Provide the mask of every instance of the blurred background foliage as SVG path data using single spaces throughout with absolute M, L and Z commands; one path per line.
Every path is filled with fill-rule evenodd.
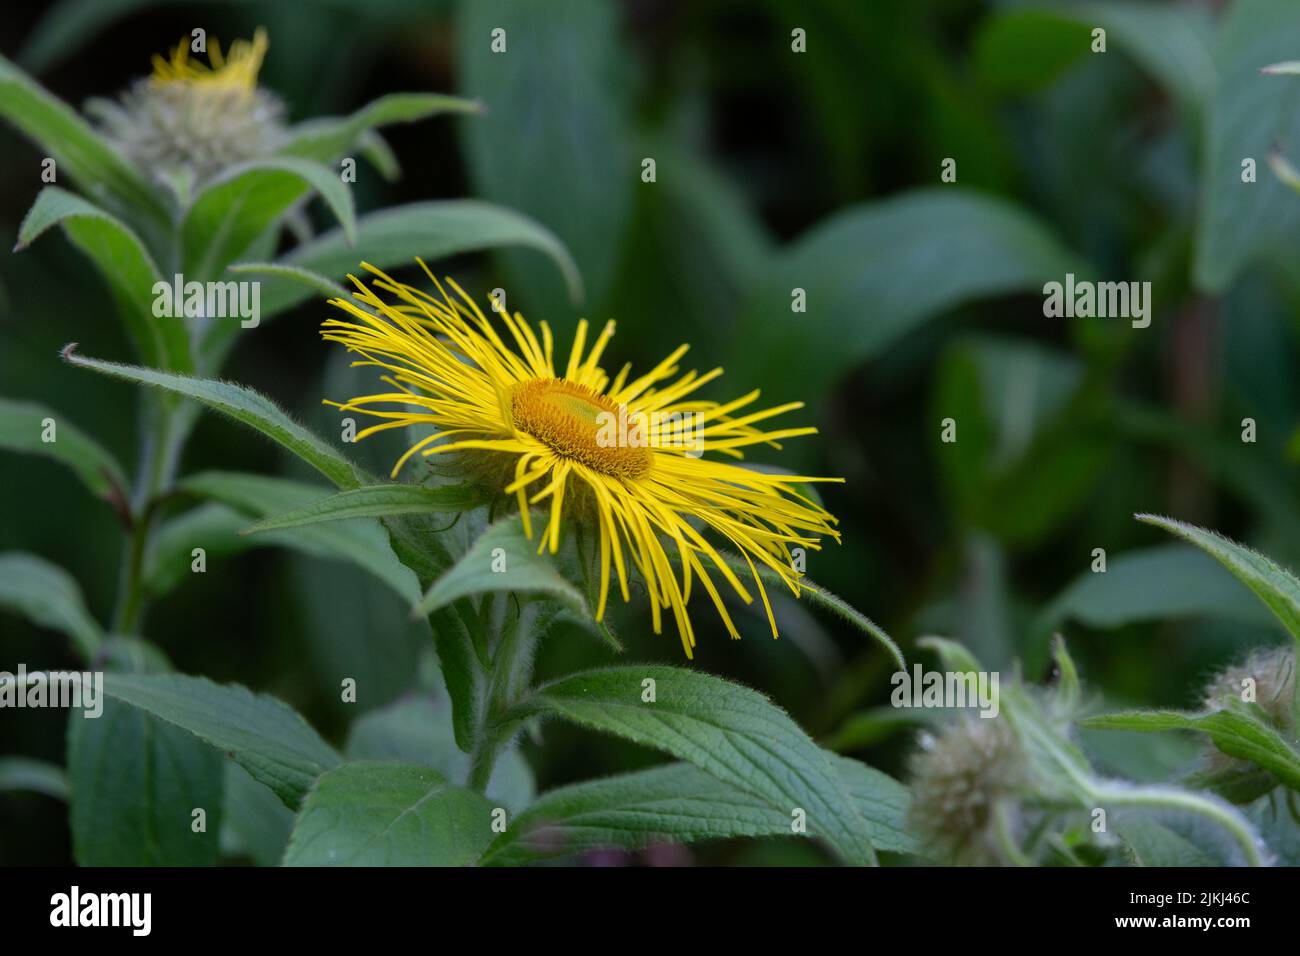
M 1300 502 L 1295 491 L 1300 202 L 1268 169 L 1271 149 L 1300 155 L 1300 78 L 1260 76 L 1259 67 L 1300 56 L 1300 5 L 1291 0 L 1029 3 L 988 0 L 473 0 L 152 3 L 147 0 L 69 0 L 5 13 L 0 49 L 72 105 L 119 90 L 196 25 L 225 42 L 266 25 L 272 41 L 261 82 L 286 100 L 291 120 L 347 112 L 388 91 L 432 89 L 481 98 L 487 114 L 385 129 L 405 175 L 389 183 L 364 164 L 354 191 L 361 211 L 422 199 L 479 196 L 532 215 L 564 240 L 583 273 L 585 301 L 571 302 L 554 267 L 532 251 L 469 257 L 439 264 L 479 296 L 500 285 L 512 307 L 569 331 L 579 315 L 620 321 L 609 363 L 653 362 L 684 340 L 697 367 L 726 366 L 721 396 L 761 386 L 772 403 L 798 397 L 821 433 L 763 457 L 772 464 L 847 478 L 822 494 L 842 522 L 844 544 L 809 555 L 808 574 L 874 618 L 912 654 L 917 636 L 940 632 L 968 644 L 987 665 L 1047 677 L 1049 636 L 1063 631 L 1089 685 L 1113 704 L 1191 706 L 1208 671 L 1280 636 L 1242 587 L 1210 559 L 1131 520 L 1135 511 L 1163 513 L 1218 529 L 1294 566 L 1300 562 Z M 438 682 L 427 635 L 389 590 L 347 565 L 269 548 L 215 561 L 153 606 L 143 628 L 182 671 L 235 681 L 285 698 L 336 744 L 353 721 Z M 131 360 L 99 274 L 60 236 L 0 259 L 0 395 L 52 405 L 125 459 L 134 444 L 134 390 L 59 363 L 57 349 L 74 340 L 90 355 Z M 744 612 L 740 643 L 702 614 L 696 665 L 766 691 L 817 738 L 898 776 L 915 730 L 887 708 L 889 659 L 858 634 L 781 598 L 782 640 L 771 641 L 758 614 Z M 114 515 L 53 461 L 0 455 L 0 550 L 31 550 L 72 572 L 101 621 L 110 613 L 120 548 Z M 324 307 L 308 301 L 273 324 L 242 334 L 225 375 L 269 394 L 323 435 L 338 434 L 338 416 L 319 399 L 354 394 L 364 379 L 316 335 Z M 542 787 L 646 764 L 657 758 L 614 740 L 550 724 L 523 749 Z M 1041 286 L 1066 275 L 1154 284 L 1153 322 L 1043 318 Z M 0 793 L 0 863 L 69 861 L 66 809 L 42 795 Z M 285 456 L 228 422 L 204 417 L 183 467 L 298 474 Z M 9 127 L 0 128 L 0 236 L 10 244 L 40 182 L 38 151 Z M 1102 768 L 1146 779 L 1189 758 L 1179 738 L 1110 734 L 1087 738 Z M 11 710 L 0 724 L 0 750 L 62 763 L 65 714 Z M 60 639 L 7 615 L 0 619 L 0 668 L 74 665 Z M 816 861 L 815 847 L 776 841 L 713 845 L 660 857 L 739 863 Z M 577 629 L 556 632 L 541 648 L 541 676 L 611 660 L 610 650 Z M 644 606 L 615 609 L 630 659 L 681 662 L 676 638 L 650 635 Z M 399 445 L 375 438 L 351 450 L 382 473 Z M 494 63 L 489 32 L 505 26 L 509 51 Z M 358 704 L 339 703 L 339 680 L 357 678 Z M 1107 52 L 1090 52 L 1093 27 L 1107 29 Z M 943 418 L 957 421 L 957 443 L 939 441 Z M 944 158 L 957 160 L 957 183 L 939 181 Z M 657 182 L 641 182 L 642 158 L 656 159 Z M 807 53 L 791 52 L 793 28 L 807 31 Z M 807 312 L 791 312 L 793 288 L 807 290 Z M 1094 548 L 1106 549 L 1106 574 L 1090 572 Z M 1258 181 L 1242 183 L 1242 159 L 1256 160 Z M 1245 417 L 1258 423 L 1255 443 L 1240 440 Z

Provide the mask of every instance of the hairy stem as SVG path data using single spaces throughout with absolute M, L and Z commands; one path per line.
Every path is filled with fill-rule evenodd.
M 144 567 L 156 522 L 156 503 L 158 496 L 168 488 L 173 480 L 187 430 L 173 406 L 158 396 L 146 393 L 142 397 L 140 420 L 141 441 L 138 469 L 130 503 L 132 519 L 126 544 L 113 623 L 114 631 L 130 633 L 138 626 L 144 607 Z
M 491 621 L 499 622 L 499 635 L 490 668 L 486 674 L 485 701 L 480 726 L 472 752 L 468 783 L 471 788 L 481 792 L 485 791 L 500 752 L 510 736 L 514 723 L 506 718 L 512 707 L 517 666 L 522 663 L 529 630 L 522 621 L 525 607 L 523 598 L 508 592 L 502 600 L 492 602 Z M 485 627 L 490 626 L 490 621 L 484 621 Z
M 1091 803 L 1188 812 L 1207 818 L 1224 828 L 1241 848 L 1248 866 L 1261 866 L 1265 864 L 1259 839 L 1250 823 L 1237 811 L 1222 801 L 1175 787 L 1155 785 L 1135 785 L 1099 779 L 1060 745 L 1048 731 L 1031 720 L 1012 719 L 1028 738 L 1032 739 L 1075 786 L 1078 793 Z
M 996 834 L 1000 849 L 1004 857 L 1011 865 L 1019 867 L 1030 867 L 1034 865 L 1021 849 L 1014 835 L 1011 817 L 1011 809 L 1007 802 L 1001 801 L 994 809 L 996 828 Z
M 1098 802 L 1121 806 L 1189 812 L 1207 818 L 1227 830 L 1241 848 L 1247 864 L 1251 866 L 1261 866 L 1265 864 L 1258 839 L 1249 822 L 1230 806 L 1198 794 L 1176 788 L 1156 785 L 1142 786 L 1096 782 L 1091 789 Z

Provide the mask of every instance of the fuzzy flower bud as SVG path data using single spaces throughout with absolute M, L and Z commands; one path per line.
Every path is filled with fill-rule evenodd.
M 187 42 L 182 40 L 168 60 L 155 55 L 153 75 L 136 82 L 115 101 L 98 99 L 88 102 L 86 109 L 105 135 L 125 154 L 160 179 L 190 174 L 197 183 L 211 178 L 231 165 L 272 152 L 284 139 L 283 106 L 278 98 L 257 86 L 257 78 L 268 44 L 266 31 L 259 29 L 252 41 L 236 41 L 224 57 L 216 40 L 211 40 L 208 65 L 191 59 Z
M 1210 710 L 1219 710 L 1234 704 L 1255 703 L 1260 707 L 1271 724 L 1288 736 L 1294 736 L 1296 729 L 1292 706 L 1295 690 L 1295 653 L 1291 646 L 1254 650 L 1244 662 L 1226 668 L 1211 679 L 1204 692 L 1204 706 Z M 1254 766 L 1246 761 L 1225 755 L 1211 744 L 1208 754 L 1211 769 L 1249 771 Z
M 1017 798 L 1029 778 L 1026 762 L 1020 743 L 1005 720 L 967 717 L 950 725 L 933 738 L 928 738 L 911 763 L 912 793 L 911 824 L 927 845 L 943 860 L 968 865 L 983 865 L 1002 862 L 999 813 L 1014 828 L 1018 813 Z

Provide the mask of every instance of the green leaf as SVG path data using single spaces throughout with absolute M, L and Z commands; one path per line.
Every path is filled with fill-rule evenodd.
M 105 498 L 123 500 L 127 484 L 122 468 L 108 451 L 60 414 L 41 404 L 16 401 L 0 398 L 0 448 L 49 457 L 72 468 L 81 480 L 95 495 Z M 42 437 L 45 431 L 43 422 L 50 418 L 55 424 L 54 440 L 46 442 Z
M 268 157 L 239 164 L 228 169 L 199 193 L 186 215 L 182 228 L 184 273 L 187 279 L 208 280 L 216 277 L 297 202 L 313 191 L 320 194 L 339 221 L 346 241 L 350 246 L 355 245 L 357 236 L 354 205 L 349 186 L 343 182 L 339 174 L 316 162 L 289 157 Z
M 1275 143 L 1296 135 L 1295 119 L 1300 87 L 1261 73 L 1261 68 L 1294 55 L 1300 26 L 1300 6 L 1288 0 L 1241 0 L 1224 12 L 1214 56 L 1218 79 L 1203 132 L 1201 186 L 1193 278 L 1198 288 L 1209 293 L 1222 293 L 1251 261 L 1282 243 L 1292 241 L 1300 221 L 1300 203 L 1282 182 L 1261 172 L 1256 182 L 1242 182 L 1243 160 L 1251 158 L 1261 165 Z
M 299 548 L 315 555 L 350 561 L 364 568 L 389 586 L 410 605 L 419 599 L 420 589 L 414 573 L 398 561 L 391 548 L 386 532 L 376 521 L 353 517 L 349 520 L 315 525 L 300 524 L 288 535 Z M 210 471 L 189 476 L 178 485 L 180 489 L 233 507 L 252 517 L 297 511 L 306 503 L 319 501 L 327 489 L 286 479 L 243 473 Z
M 110 205 L 119 213 L 135 210 L 152 223 L 162 229 L 170 219 L 166 206 L 140 170 L 96 134 L 76 112 L 40 86 L 7 59 L 0 57 L 0 114 L 49 153 L 63 172 L 97 202 Z
M 227 762 L 225 766 L 225 806 L 221 839 L 223 854 L 234 856 L 247 856 L 260 866 L 277 866 L 283 857 L 295 817 L 268 787 L 256 781 L 237 763 Z
M 249 388 L 222 381 L 178 375 L 79 356 L 70 348 L 65 348 L 64 359 L 74 365 L 95 370 L 111 376 L 140 384 L 153 386 L 194 399 L 247 425 L 283 447 L 313 467 L 340 488 L 357 487 L 364 483 L 364 473 L 338 451 L 295 421 L 270 400 Z
M 269 276 L 284 281 L 270 285 L 272 292 L 279 291 L 280 295 L 275 304 L 277 311 L 285 307 L 284 303 L 293 295 L 302 291 L 294 288 L 294 284 L 305 286 L 325 298 L 348 297 L 348 292 L 344 287 L 328 277 L 302 267 L 266 262 L 246 262 L 229 266 L 227 272 Z M 310 297 L 306 292 L 298 297 L 304 299 Z M 263 318 L 267 317 L 265 308 L 263 308 Z
M 1073 2 L 1067 3 L 1041 3 L 1001 10 L 985 21 L 975 42 L 976 67 L 984 80 L 1002 91 L 1024 92 L 1047 84 L 1081 58 L 1090 55 L 1093 28 L 1104 28 L 1109 44 L 1127 53 L 1185 106 L 1195 108 L 1210 94 L 1215 82 L 1214 64 L 1210 47 L 1213 24 L 1202 11 L 1136 2 Z
M 1260 800 L 1246 812 L 1259 832 L 1265 844 L 1274 855 L 1274 866 L 1300 866 L 1300 824 L 1290 812 L 1281 812 L 1272 800 Z
M 343 581 L 351 581 L 354 598 L 363 586 L 352 569 L 356 562 L 352 554 L 339 550 L 358 544 L 365 549 L 365 565 L 375 569 L 374 580 L 391 593 L 397 594 L 401 620 L 405 621 L 412 600 L 409 579 L 370 532 L 358 531 L 324 538 L 287 532 L 268 532 L 254 537 L 243 534 L 255 509 L 236 509 L 210 500 L 168 520 L 159 527 L 146 560 L 144 579 L 149 594 L 155 598 L 167 594 L 192 573 L 193 549 L 203 547 L 207 564 L 257 548 L 276 547 L 291 550 L 314 558 L 345 559 L 348 565 L 339 565 Z M 317 577 L 328 571 L 313 561 L 305 573 Z M 395 592 L 398 584 L 404 593 Z
M 690 762 L 722 782 L 760 798 L 791 822 L 797 809 L 806 812 L 807 832 L 828 842 L 849 864 L 875 863 L 868 829 L 849 789 L 831 761 L 785 713 L 760 693 L 706 674 L 672 667 L 642 665 L 604 669 L 577 674 L 540 686 L 519 705 L 521 715 L 555 715 L 589 728 L 614 734 Z M 642 702 L 646 680 L 654 680 L 654 702 Z
M 806 577 L 800 577 L 800 599 L 825 610 L 871 637 L 883 646 L 900 670 L 906 670 L 906 663 L 900 648 L 885 631 L 843 599 Z M 750 575 L 750 567 L 744 558 L 727 551 L 719 550 L 719 554 L 732 570 L 740 575 Z M 775 571 L 761 563 L 755 563 L 755 569 L 760 577 L 768 586 L 784 590 L 786 585 Z
M 86 608 L 78 584 L 67 572 L 37 556 L 20 552 L 0 553 L 0 606 L 18 612 L 37 624 L 57 630 L 71 637 L 82 660 L 92 660 L 104 639 L 103 631 Z
M 357 575 L 353 565 L 292 556 L 284 564 L 287 577 L 281 588 L 294 610 L 292 628 L 303 636 L 297 665 L 317 704 L 321 722 L 353 721 L 358 710 L 380 707 L 403 697 L 418 687 L 436 688 L 441 682 L 429 620 L 410 618 L 410 604 L 371 575 Z M 357 701 L 348 702 L 339 692 L 340 678 L 344 675 L 356 681 Z M 278 533 L 272 532 L 252 540 L 274 539 Z
M 1273 727 L 1263 718 L 1257 705 L 1211 711 L 1203 714 L 1168 711 L 1133 711 L 1113 713 L 1087 718 L 1082 722 L 1085 726 L 1104 729 L 1150 732 L 1174 730 L 1196 730 L 1207 734 L 1223 754 L 1251 762 L 1275 775 L 1283 784 L 1294 790 L 1300 790 L 1300 753 Z
M 378 127 L 396 123 L 409 123 L 444 113 L 478 113 L 482 105 L 473 101 L 447 95 L 422 93 L 394 93 L 379 98 L 346 117 L 330 117 L 308 120 L 292 128 L 287 142 L 277 150 L 278 155 L 301 157 L 325 163 L 336 160 L 356 144 L 365 133 Z
M 314 780 L 326 770 L 338 766 L 342 759 L 292 708 L 272 696 L 255 694 L 240 685 L 218 685 L 205 678 L 171 674 L 165 675 L 105 674 L 104 692 L 109 696 L 186 731 L 227 754 L 240 764 L 255 780 L 269 787 L 291 810 L 297 807 Z
M 1223 861 L 1217 860 L 1202 849 L 1203 844 L 1195 843 L 1183 835 L 1144 814 L 1129 813 L 1118 814 L 1119 818 L 1113 822 L 1114 831 L 1125 844 L 1135 866 L 1147 867 L 1199 867 L 1228 865 Z
M 155 533 L 145 564 L 144 579 L 147 592 L 154 598 L 167 594 L 192 573 L 193 549 L 203 547 L 207 563 L 235 555 L 252 548 L 278 546 L 308 550 L 308 546 L 299 539 L 273 534 L 256 539 L 240 535 L 248 522 L 247 513 L 213 502 L 206 502 L 164 522 Z
M 1212 559 L 1200 551 L 1181 545 L 1167 545 L 1124 552 L 1109 559 L 1105 573 L 1082 572 L 1043 612 L 1033 630 L 1046 635 L 1069 619 L 1093 628 L 1110 630 L 1136 622 L 1203 616 L 1218 616 L 1257 624 L 1268 620 L 1265 612 L 1245 588 Z
M 983 84 L 1002 94 L 1023 94 L 1042 88 L 1055 80 L 1089 51 L 1090 32 L 1084 25 L 1058 11 L 1029 6 L 1000 9 L 991 14 L 980 24 L 972 46 L 975 70 Z
M 99 718 L 86 721 L 76 714 L 69 721 L 68 763 L 71 792 L 70 820 L 75 858 L 81 866 L 180 866 L 215 865 L 218 855 L 218 831 L 222 816 L 222 757 L 179 729 L 165 725 L 136 710 L 109 700 Z M 195 833 L 192 829 L 194 808 L 205 810 L 207 833 Z
M 974 672 L 979 673 L 982 669 L 979 660 L 963 645 L 955 641 L 935 636 L 929 636 L 918 639 L 917 646 L 932 651 L 938 655 L 945 670 L 963 673 Z
M 530 218 L 503 207 L 475 200 L 449 200 L 414 203 L 368 214 L 358 221 L 356 248 L 347 243 L 342 232 L 336 229 L 301 245 L 273 265 L 263 286 L 261 304 L 263 320 L 322 291 L 321 282 L 361 273 L 359 265 L 363 260 L 383 269 L 409 267 L 418 256 L 427 260 L 503 246 L 521 246 L 544 253 L 558 268 L 573 299 L 582 296 L 582 280 L 566 247 L 554 234 Z M 231 268 L 239 271 L 258 272 L 253 263 L 241 264 Z
M 606 848 L 639 849 L 656 842 L 690 843 L 725 838 L 792 835 L 791 818 L 761 798 L 731 786 L 688 764 L 668 765 L 576 784 L 550 791 L 512 822 L 506 832 L 498 836 L 483 857 L 484 864 L 515 865 Z M 904 831 L 908 792 L 901 783 L 856 761 L 833 756 L 832 761 L 853 794 L 876 849 L 904 853 L 915 852 L 914 840 Z
M 1291 574 L 1266 557 L 1215 532 L 1168 518 L 1146 514 L 1138 514 L 1138 520 L 1161 528 L 1195 545 L 1216 559 L 1256 594 L 1283 625 L 1300 647 L 1300 582 Z
M 529 215 L 553 229 L 579 262 L 593 306 L 602 303 L 614 278 L 631 213 L 635 188 L 656 189 L 640 182 L 640 159 L 631 148 L 629 85 L 620 53 L 618 6 L 574 0 L 555 0 L 543 5 L 504 0 L 482 0 L 459 7 L 457 54 L 461 91 L 484 102 L 485 115 L 461 126 L 468 168 L 477 194 Z M 507 257 L 511 282 L 535 304 L 562 304 L 552 277 L 533 263 Z M 493 29 L 504 28 L 509 42 L 508 54 L 498 55 L 491 50 Z
M 390 182 L 394 182 L 401 178 L 401 167 L 396 155 L 384 137 L 374 130 L 367 130 L 358 138 L 357 151 L 370 162 L 384 179 Z
M 416 606 L 416 613 L 425 614 L 450 605 L 461 598 L 492 592 L 505 591 L 541 593 L 556 600 L 580 618 L 590 619 L 591 613 L 580 589 L 560 574 L 550 556 L 537 554 L 538 544 L 525 536 L 519 515 L 507 515 L 489 526 L 443 575 L 436 580 Z
M 1046 281 L 1060 280 L 1080 266 L 1045 225 L 1020 209 L 1000 199 L 949 187 L 914 191 L 887 200 L 851 207 L 823 222 L 782 252 L 750 298 L 734 340 L 739 344 L 728 369 L 738 382 L 786 383 L 765 391 L 765 398 L 779 402 L 791 397 L 816 398 L 854 367 L 875 356 L 922 323 L 970 300 L 1041 288 Z M 806 313 L 792 316 L 792 288 L 806 291 Z
M 458 746 L 454 738 L 451 708 L 447 702 L 424 696 L 411 696 L 366 714 L 356 720 L 350 729 L 344 752 L 348 760 L 384 760 L 427 766 L 457 785 L 465 785 L 470 771 L 470 758 Z M 531 770 L 517 748 L 500 754 L 485 790 L 487 797 L 508 809 L 512 815 L 523 811 L 535 797 L 535 784 Z
M 24 248 L 53 226 L 61 225 L 72 243 L 94 262 L 107 282 L 118 309 L 143 360 L 148 364 L 186 372 L 193 367 L 189 331 L 182 317 L 159 317 L 154 315 L 154 286 L 162 280 L 158 269 L 142 242 L 128 226 L 102 209 L 80 197 L 54 186 L 46 186 L 38 195 L 19 228 L 17 249 Z
M 283 864 L 291 866 L 466 866 L 475 863 L 492 838 L 493 804 L 478 793 L 448 784 L 443 776 L 426 767 L 382 762 L 356 762 L 325 772 L 307 796 L 292 833 Z
M 370 481 L 363 471 L 293 420 L 269 400 L 254 391 L 225 382 L 171 375 L 141 368 L 79 357 L 66 348 L 64 354 L 66 361 L 134 382 L 153 385 L 193 398 L 254 428 L 309 463 L 341 489 L 356 488 Z M 432 622 L 441 669 L 456 707 L 455 723 L 458 744 L 467 750 L 472 745 L 478 705 L 477 668 L 469 629 L 457 614 L 450 610 L 435 615 Z M 444 566 L 439 543 L 413 523 L 426 516 L 394 516 L 385 521 L 396 556 L 425 582 Z
M 250 526 L 244 533 L 251 534 L 280 529 L 293 528 L 360 517 L 380 517 L 397 514 L 420 513 L 459 513 L 486 504 L 488 500 L 481 490 L 471 484 L 447 485 L 432 488 L 405 484 L 367 486 L 346 491 L 314 501 L 307 506 L 266 518 Z
M 70 794 L 70 826 L 76 859 L 81 866 L 214 865 L 218 858 L 223 806 L 223 757 L 178 728 L 111 698 L 108 687 L 116 679 L 169 680 L 160 674 L 170 668 L 162 654 L 143 642 L 117 639 L 106 646 L 103 711 L 94 719 L 77 712 L 70 714 L 67 731 L 67 759 Z M 195 809 L 205 810 L 206 832 L 193 832 Z M 149 672 L 155 676 L 115 673 L 120 668 Z
M 43 794 L 64 801 L 68 800 L 68 783 L 63 767 L 43 761 L 20 757 L 0 757 L 0 792 L 31 792 Z
M 918 852 L 917 841 L 907 828 L 907 815 L 911 797 L 906 786 L 884 773 L 862 762 L 836 754 L 823 752 L 852 797 L 866 828 L 872 846 L 879 851 L 912 854 Z

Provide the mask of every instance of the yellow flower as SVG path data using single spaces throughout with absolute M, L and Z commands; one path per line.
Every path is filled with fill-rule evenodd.
M 501 493 L 516 496 L 524 531 L 532 539 L 531 505 L 550 505 L 538 550 L 557 551 L 566 502 L 573 518 L 592 522 L 599 531 L 599 596 L 595 619 L 603 619 L 612 575 L 626 603 L 632 568 L 643 578 L 651 602 L 654 632 L 660 633 L 663 610 L 671 610 L 688 658 L 696 641 L 687 608 L 695 581 L 706 591 L 734 640 L 740 638 L 713 579 L 716 574 L 747 604 L 752 593 L 701 531 L 710 531 L 745 559 L 775 637 L 778 630 L 755 561 L 771 569 L 796 597 L 801 591 L 790 548 L 818 549 L 821 535 L 838 539 L 834 517 L 797 490 L 804 482 L 840 480 L 775 474 L 701 456 L 711 453 L 741 460 L 745 448 L 817 431 L 807 426 L 766 431 L 758 423 L 803 406 L 800 402 L 736 415 L 760 397 L 757 390 L 726 403 L 694 399 L 692 394 L 723 371 L 677 373 L 685 344 L 645 374 L 633 378 L 628 365 L 611 379 L 598 363 L 615 329 L 611 320 L 589 346 L 587 321 L 580 321 L 567 361 L 557 366 L 552 333 L 546 322 L 539 323 L 541 339 L 520 313 L 499 315 L 505 338 L 452 279 L 453 298 L 420 261 L 441 298 L 399 282 L 365 262 L 361 266 L 374 275 L 369 284 L 353 276 L 353 298 L 329 301 L 350 316 L 325 320 L 321 335 L 365 357 L 353 365 L 382 367 L 390 391 L 327 404 L 383 420 L 357 433 L 357 439 L 388 429 L 424 424 L 435 429 L 400 456 L 393 475 L 417 452 L 426 456 L 455 452 L 487 457 L 503 464 Z
M 216 86 L 238 90 L 250 95 L 256 88 L 258 75 L 268 47 L 267 32 L 259 27 L 252 42 L 241 40 L 233 42 L 228 56 L 223 57 L 219 42 L 214 37 L 210 43 L 209 56 L 210 65 L 190 59 L 190 41 L 184 38 L 180 41 L 168 60 L 156 54 L 152 59 L 154 70 L 151 80 L 156 85 L 183 83 Z

